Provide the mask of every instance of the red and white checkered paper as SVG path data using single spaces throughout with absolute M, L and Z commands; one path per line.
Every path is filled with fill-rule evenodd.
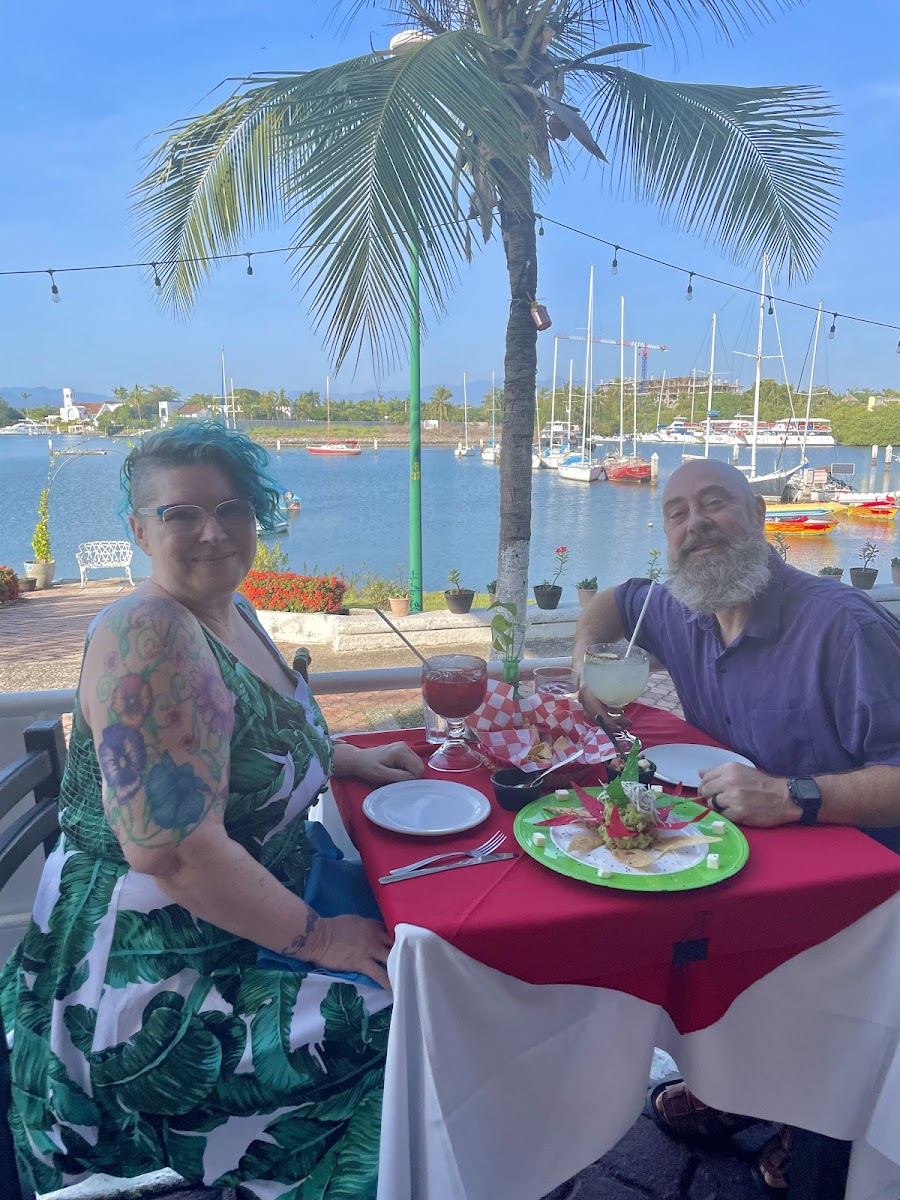
M 515 766 L 526 772 L 535 772 L 559 763 L 580 746 L 583 750 L 581 762 L 598 763 L 611 759 L 617 752 L 604 731 L 588 721 L 582 707 L 575 697 L 555 697 L 538 693 L 515 701 L 512 684 L 489 678 L 486 697 L 481 707 L 467 719 L 467 724 L 474 730 L 485 753 L 499 764 Z M 551 763 L 526 761 L 529 751 L 541 740 L 549 742 L 552 748 Z

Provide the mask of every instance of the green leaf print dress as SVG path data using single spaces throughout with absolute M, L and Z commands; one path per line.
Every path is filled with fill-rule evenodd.
M 391 998 L 382 989 L 339 982 L 324 974 L 259 968 L 256 946 L 192 916 L 163 892 L 153 878 L 130 869 L 105 819 L 95 747 L 77 709 L 59 807 L 63 834 L 46 864 L 28 931 L 0 977 L 0 1001 L 7 1029 L 12 1031 L 13 1137 L 38 1193 L 66 1186 L 94 1172 L 131 1176 L 168 1167 L 191 1181 L 232 1186 L 259 1200 L 372 1200 L 376 1194 L 381 1098 Z M 302 678 L 290 700 L 246 669 L 212 634 L 206 635 L 227 686 L 236 698 L 226 822 L 229 835 L 301 897 L 311 856 L 304 816 L 328 781 L 332 749 L 322 715 Z

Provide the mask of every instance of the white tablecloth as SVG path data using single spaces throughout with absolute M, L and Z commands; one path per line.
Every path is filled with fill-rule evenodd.
M 429 931 L 409 925 L 399 925 L 388 965 L 395 997 L 386 1071 L 378 1200 L 537 1200 L 607 1152 L 635 1121 L 643 1104 L 654 1045 L 669 1051 L 696 1094 L 717 1107 L 795 1125 L 854 1143 L 846 1200 L 899 1200 L 900 1182 L 900 896 L 894 897 L 831 939 L 791 959 L 743 992 L 719 1021 L 698 1032 L 680 1035 L 662 1008 L 617 991 L 579 986 L 534 986 L 512 978 L 472 960 Z

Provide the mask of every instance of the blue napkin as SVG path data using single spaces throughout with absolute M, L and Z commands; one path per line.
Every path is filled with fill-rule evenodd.
M 381 919 L 381 914 L 370 888 L 361 863 L 347 861 L 324 827 L 319 822 L 307 821 L 306 826 L 307 836 L 313 851 L 312 859 L 303 896 L 304 901 L 322 917 L 331 917 L 352 914 L 371 919 Z M 258 951 L 257 965 L 262 968 L 315 972 L 353 983 L 377 987 L 382 986 L 364 974 L 333 971 L 327 970 L 311 962 L 296 959 L 261 947 Z

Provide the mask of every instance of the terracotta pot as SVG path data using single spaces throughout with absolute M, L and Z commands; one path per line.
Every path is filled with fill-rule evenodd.
M 870 590 L 873 586 L 876 580 L 878 573 L 878 569 L 870 568 L 855 568 L 850 568 L 851 583 L 855 587 L 866 590 Z
M 598 589 L 575 588 L 580 606 L 584 607 L 591 603 L 598 593 Z
M 471 608 L 476 593 L 470 589 L 462 589 L 460 590 L 449 590 L 445 591 L 445 598 L 449 611 L 459 614 L 468 613 Z
M 389 601 L 391 609 L 393 615 L 402 617 L 408 615 L 410 610 L 411 600 L 409 597 L 390 597 Z
M 538 607 L 545 610 L 557 609 L 562 593 L 562 587 L 559 585 L 553 585 L 549 587 L 534 586 L 533 590 L 535 599 Z
M 25 568 L 26 576 L 36 580 L 36 588 L 39 590 L 47 589 L 51 587 L 53 580 L 55 568 L 55 562 L 38 562 L 30 561 L 25 563 Z

